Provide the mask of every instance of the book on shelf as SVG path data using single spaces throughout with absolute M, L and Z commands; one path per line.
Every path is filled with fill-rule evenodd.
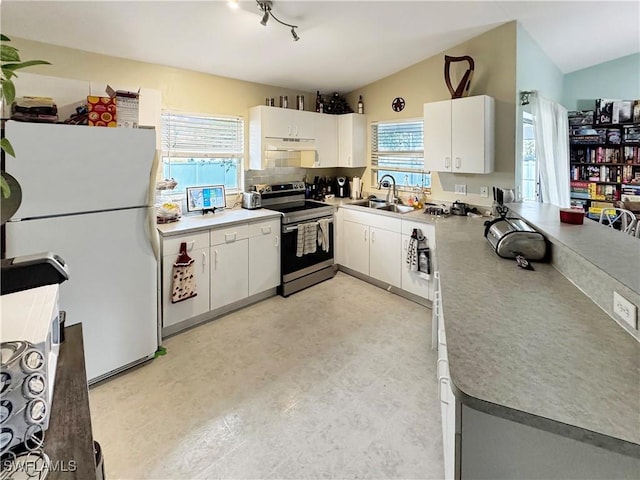
M 640 123 L 640 99 L 638 100 L 634 100 L 633 104 L 632 113 L 632 117 L 633 123 Z
M 595 111 L 596 111 L 596 124 L 608 124 L 612 123 L 613 111 L 613 105 L 616 100 L 610 99 L 597 99 Z
M 633 164 L 640 165 L 640 147 L 636 146 L 625 146 L 623 150 L 623 155 L 624 163 L 628 165 Z
M 627 144 L 634 143 L 640 144 L 640 125 L 629 125 L 623 127 L 623 142 Z
M 633 122 L 634 104 L 634 100 L 610 99 L 596 99 L 595 118 L 595 124 L 614 124 L 631 123 Z
M 591 125 L 594 123 L 594 110 L 587 110 L 585 111 L 568 111 L 568 120 L 570 126 Z
M 621 133 L 620 129 L 613 128 L 609 128 L 608 130 L 607 128 L 607 142 L 608 144 L 612 144 L 619 145 L 621 142 Z
M 612 123 L 619 124 L 632 122 L 632 116 L 633 100 L 620 100 L 618 101 L 614 101 L 613 108 L 612 119 Z

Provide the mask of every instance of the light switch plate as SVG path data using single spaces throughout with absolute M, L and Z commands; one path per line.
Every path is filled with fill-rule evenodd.
M 465 195 L 467 194 L 467 188 L 466 184 L 461 184 L 463 185 L 456 184 L 455 187 L 455 192 L 456 194 Z
M 620 319 L 624 321 L 634 329 L 638 329 L 637 322 L 637 307 L 619 294 L 614 291 L 613 296 L 613 311 Z
M 488 192 L 488 188 L 487 186 L 483 186 L 481 187 L 480 188 L 480 196 L 486 198 L 488 198 L 489 194 Z

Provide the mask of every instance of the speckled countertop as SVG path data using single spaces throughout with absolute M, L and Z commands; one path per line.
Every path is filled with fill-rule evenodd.
M 483 236 L 483 218 L 450 217 L 436 223 L 437 266 L 441 276 L 443 309 L 450 371 L 455 393 L 461 401 L 479 410 L 597 445 L 629 455 L 640 456 L 640 345 L 585 295 L 549 264 L 534 263 L 535 272 L 517 268 L 515 261 L 498 257 Z
M 586 218 L 583 225 L 573 225 L 559 222 L 559 208 L 549 204 L 514 203 L 507 205 L 513 212 L 520 216 L 556 243 L 560 243 L 574 251 L 594 265 L 607 273 L 635 292 L 640 294 L 640 241 L 636 238 L 611 229 Z
M 265 209 L 257 209 L 253 210 L 237 208 L 235 209 L 228 209 L 214 214 L 196 215 L 182 217 L 179 221 L 165 224 L 158 224 L 156 227 L 162 236 L 168 236 L 175 235 L 202 230 L 206 230 L 217 227 L 230 226 L 234 224 L 252 222 L 281 216 L 281 212 Z

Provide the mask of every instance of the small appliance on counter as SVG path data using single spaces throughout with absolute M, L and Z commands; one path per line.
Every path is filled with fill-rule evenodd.
M 0 261 L 1 282 L 0 284 L 1 294 L 3 295 L 46 285 L 59 284 L 69 279 L 69 272 L 68 267 L 64 260 L 58 255 L 50 252 L 44 252 L 39 254 L 27 255 L 4 259 Z
M 262 199 L 261 194 L 257 191 L 250 191 L 248 192 L 243 192 L 242 197 L 242 208 L 249 209 L 256 209 L 261 208 L 262 204 Z
M 503 258 L 514 259 L 519 256 L 525 257 L 528 261 L 536 261 L 543 260 L 547 254 L 547 242 L 543 235 L 532 228 L 525 222 L 521 219 L 501 217 L 494 220 L 485 222 L 485 227 L 484 236 L 499 256 Z
M 471 210 L 468 204 L 462 202 L 456 201 L 451 205 L 450 212 L 453 215 L 462 216 L 466 216 L 467 212 Z
M 341 198 L 349 198 L 350 195 L 349 180 L 347 177 L 342 176 L 338 176 L 336 179 L 336 197 Z

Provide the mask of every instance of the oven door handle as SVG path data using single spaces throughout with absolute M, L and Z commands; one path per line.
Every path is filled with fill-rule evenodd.
M 287 225 L 282 227 L 282 232 L 285 233 L 290 233 L 297 230 L 298 228 L 298 224 L 293 224 L 295 225 Z M 300 222 L 303 223 L 309 223 L 313 221 L 316 221 L 324 219 L 328 220 L 329 223 L 333 223 L 333 217 L 324 217 L 318 219 L 312 220 L 305 222 Z

